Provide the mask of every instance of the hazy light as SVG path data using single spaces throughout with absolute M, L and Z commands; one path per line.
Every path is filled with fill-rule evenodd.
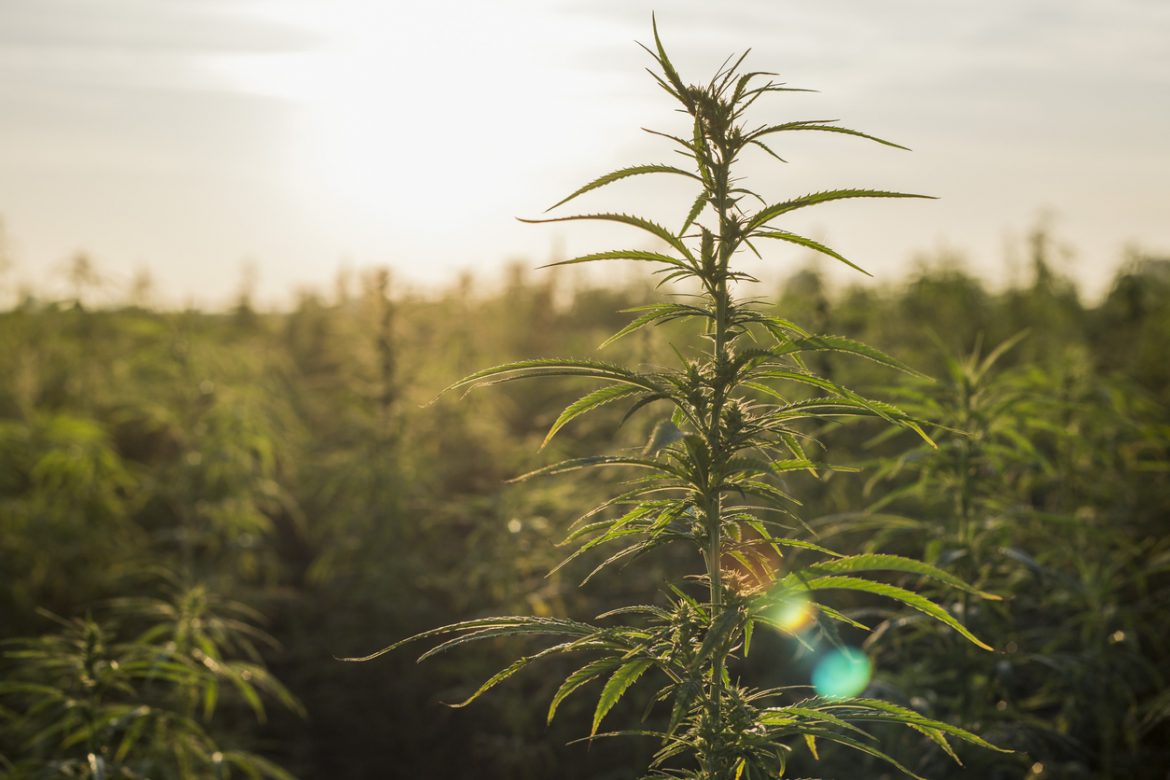
M 786 596 L 774 607 L 768 611 L 768 616 L 776 626 L 789 633 L 798 633 L 810 627 L 814 621 L 814 606 L 808 597 L 802 593 L 797 593 Z
M 1053 211 L 1055 237 L 1077 253 L 1062 266 L 1101 293 L 1126 242 L 1162 254 L 1170 244 L 1170 221 L 1163 219 L 1170 177 L 1170 102 L 1154 100 L 1170 71 L 1170 5 L 1142 0 L 1078 0 L 1072 3 L 899 4 L 898 9 L 860 0 L 823 4 L 745 3 L 732 14 L 717 4 L 540 0 L 381 2 L 374 0 L 242 0 L 208 3 L 98 1 L 70 2 L 0 1 L 0 95 L 0 205 L 17 283 L 55 281 L 61 261 L 83 247 L 117 288 L 148 266 L 162 295 L 186 289 L 205 302 L 226 300 L 237 288 L 240 259 L 256 259 L 262 300 L 303 283 L 323 284 L 345 256 L 359 265 L 392 263 L 400 280 L 446 282 L 457 268 L 497 267 L 520 254 L 541 263 L 551 250 L 572 254 L 640 243 L 642 236 L 622 226 L 522 226 L 513 216 L 533 216 L 580 184 L 623 165 L 673 161 L 670 144 L 638 132 L 641 125 L 677 132 L 672 102 L 640 70 L 651 62 L 633 41 L 647 42 L 652 9 L 684 79 L 705 79 L 726 55 L 752 45 L 748 67 L 782 71 L 784 80 L 822 92 L 760 101 L 754 122 L 829 117 L 915 147 L 912 155 L 835 138 L 785 138 L 792 165 L 778 166 L 761 152 L 745 157 L 742 173 L 769 201 L 834 187 L 874 186 L 940 195 L 931 204 L 857 204 L 795 217 L 790 229 L 810 231 L 887 280 L 917 251 L 969 253 L 972 270 L 1007 281 L 1026 273 L 1020 236 L 1041 208 Z M 582 210 L 634 210 L 676 225 L 694 192 L 645 178 L 580 200 Z M 747 257 L 749 271 L 786 275 L 806 262 L 799 253 L 777 247 L 764 264 Z
M 519 0 L 477 5 L 451 0 L 408 5 L 349 0 L 308 11 L 304 23 L 320 33 L 323 42 L 316 49 L 293 53 L 228 55 L 214 65 L 221 76 L 240 90 L 287 100 L 299 107 L 298 190 L 315 204 L 328 203 L 335 213 L 320 216 L 376 241 L 411 242 L 446 234 L 456 222 L 462 232 L 475 229 L 478 212 L 453 210 L 455 204 L 511 203 L 515 212 L 532 200 L 532 181 L 540 176 L 541 162 L 574 148 L 586 154 L 598 151 L 586 141 L 600 126 L 574 129 L 573 95 L 600 91 L 604 80 L 565 62 L 566 38 L 579 47 L 587 28 L 568 35 L 552 14 L 535 10 Z M 506 46 L 508 40 L 527 42 L 524 46 Z
M 831 698 L 845 698 L 855 696 L 864 690 L 872 677 L 872 662 L 862 651 L 851 648 L 839 648 L 829 652 L 819 662 L 812 673 L 812 684 L 819 695 Z

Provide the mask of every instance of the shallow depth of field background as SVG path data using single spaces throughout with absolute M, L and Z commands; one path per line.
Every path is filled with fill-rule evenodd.
M 667 99 L 643 72 L 652 5 L 645 2 L 374 3 L 4 0 L 0 19 L 0 641 L 0 777 L 59 776 L 74 757 L 85 772 L 84 705 L 95 689 L 64 639 L 38 661 L 22 638 L 68 636 L 70 620 L 103 622 L 114 653 L 166 646 L 208 626 L 188 613 L 134 609 L 127 598 L 237 600 L 275 641 L 223 645 L 225 653 L 266 668 L 300 705 L 261 685 L 262 719 L 246 685 L 223 681 L 209 707 L 204 687 L 153 680 L 103 695 L 121 707 L 100 727 L 124 740 L 135 706 L 185 714 L 219 751 L 247 750 L 301 777 L 636 778 L 653 745 L 635 740 L 566 745 L 587 732 L 594 691 L 580 691 L 547 728 L 546 704 L 566 669 L 527 672 L 467 709 L 449 709 L 519 651 L 508 642 L 415 665 L 409 649 L 364 666 L 335 660 L 462 617 L 512 613 L 590 617 L 696 567 L 685 555 L 654 557 L 579 590 L 588 560 L 549 576 L 568 523 L 613 485 L 569 478 L 512 487 L 506 479 L 555 458 L 643 444 L 653 420 L 616 428 L 622 409 L 567 429 L 549 452 L 537 452 L 546 429 L 581 386 L 521 383 L 428 404 L 443 387 L 475 369 L 520 357 L 588 356 L 631 316 L 619 312 L 666 295 L 635 268 L 614 264 L 601 273 L 536 270 L 546 262 L 641 240 L 620 230 L 520 224 L 592 177 L 629 163 L 670 161 L 669 147 L 637 128 L 679 129 Z M 912 147 L 912 154 L 842 138 L 800 138 L 747 165 L 756 189 L 778 198 L 849 185 L 938 194 L 939 201 L 840 204 L 792 224 L 874 271 L 872 280 L 793 249 L 740 260 L 781 317 L 871 343 L 939 380 L 931 386 L 832 355 L 817 369 L 872 396 L 919 405 L 953 443 L 974 442 L 978 456 L 965 474 L 979 512 L 961 546 L 951 534 L 957 487 L 947 459 L 855 424 L 817 431 L 837 460 L 861 472 L 793 483 L 809 522 L 845 550 L 884 549 L 959 567 L 1005 602 L 961 617 L 998 649 L 982 657 L 903 624 L 874 642 L 871 692 L 973 729 L 1017 754 L 962 753 L 965 771 L 923 742 L 891 736 L 894 755 L 930 778 L 1164 778 L 1170 761 L 1170 542 L 1170 146 L 1170 8 L 1146 1 L 828 3 L 657 4 L 661 32 L 685 79 L 702 80 L 730 53 L 752 46 L 751 64 L 818 91 L 761 102 L 758 121 L 832 118 Z M 679 224 L 694 194 L 631 181 L 580 207 L 630 209 Z M 666 363 L 696 335 L 666 327 L 607 347 L 605 360 Z M 749 671 L 772 684 L 808 684 L 797 647 L 770 638 Z M 885 777 L 887 770 L 826 750 L 792 776 Z M 183 726 L 157 721 L 126 748 L 164 754 Z M 866 533 L 838 531 L 834 518 L 861 511 L 878 518 Z M 610 718 L 637 728 L 645 699 L 625 702 Z M 981 374 L 979 360 L 1014 337 L 1020 340 Z M 858 601 L 858 615 L 898 620 Z M 159 759 L 156 777 L 185 776 Z

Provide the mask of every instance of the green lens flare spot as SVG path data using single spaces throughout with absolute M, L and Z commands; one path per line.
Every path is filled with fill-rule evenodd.
M 869 658 L 862 651 L 851 648 L 841 648 L 830 651 L 822 658 L 813 671 L 812 684 L 819 695 L 829 698 L 846 698 L 856 696 L 866 688 L 872 676 L 873 667 Z

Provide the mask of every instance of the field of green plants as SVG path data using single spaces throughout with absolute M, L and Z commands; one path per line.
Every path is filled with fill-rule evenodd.
M 693 123 L 686 137 L 666 135 L 686 163 L 636 165 L 601 176 L 556 205 L 632 176 L 670 175 L 690 187 L 677 231 L 627 212 L 555 215 L 539 221 L 601 220 L 637 229 L 657 242 L 562 260 L 536 275 L 514 266 L 502 286 L 485 293 L 471 277 L 430 296 L 397 291 L 387 270 L 340 280 L 333 294 L 305 293 L 286 311 L 258 311 L 245 296 L 228 312 L 85 304 L 92 267 L 78 260 L 73 300 L 24 299 L 0 317 L 0 778 L 675 778 L 697 780 L 788 778 L 1166 778 L 1170 760 L 1170 360 L 1170 261 L 1131 252 L 1102 302 L 1087 306 L 1057 266 L 1051 238 L 1040 228 L 1029 238 L 1029 280 L 993 292 L 952 262 L 925 263 L 905 284 L 828 287 L 814 263 L 772 285 L 756 246 L 775 241 L 853 266 L 834 250 L 776 224 L 787 213 L 841 199 L 924 197 L 869 189 L 829 190 L 772 202 L 741 183 L 739 153 L 783 133 L 830 133 L 899 146 L 830 121 L 754 125 L 744 118 L 758 98 L 791 90 L 729 60 L 706 86 L 685 83 L 655 35 L 653 76 Z M 599 287 L 559 266 L 617 259 L 652 268 L 645 281 Z
M 515 383 L 431 402 L 442 388 L 477 368 L 534 355 L 597 356 L 596 346 L 631 318 L 619 311 L 656 299 L 650 287 L 569 287 L 557 273 L 516 271 L 498 293 L 479 294 L 472 280 L 429 299 L 395 295 L 385 275 L 369 274 L 349 293 L 305 297 L 288 313 L 170 312 L 28 300 L 0 316 L 0 542 L 3 679 L 0 689 L 0 767 L 8 777 L 285 777 L 638 778 L 658 745 L 651 737 L 566 744 L 589 733 L 600 684 L 567 697 L 546 727 L 547 704 L 572 665 L 556 658 L 520 673 L 465 709 L 449 709 L 532 644 L 512 639 L 489 640 L 416 666 L 408 648 L 363 665 L 337 661 L 454 620 L 497 614 L 590 618 L 631 599 L 665 604 L 664 583 L 696 570 L 694 552 L 666 547 L 580 589 L 578 584 L 608 553 L 594 549 L 549 577 L 570 523 L 623 479 L 604 472 L 510 485 L 505 480 L 560 458 L 643 445 L 659 421 L 649 415 L 616 427 L 625 409 L 608 405 L 537 449 L 561 408 L 582 392 L 578 382 Z M 809 539 L 842 552 L 897 552 L 945 567 L 1001 601 L 936 592 L 945 608 L 996 649 L 987 653 L 910 610 L 860 594 L 835 606 L 874 630 L 846 637 L 873 660 L 869 694 L 973 731 L 1012 754 L 956 746 L 964 770 L 919 732 L 877 732 L 884 751 L 924 777 L 1162 778 L 1170 756 L 1167 611 L 1170 607 L 1170 375 L 1170 264 L 1132 257 L 1102 304 L 1087 308 L 1049 262 L 1042 235 L 1035 242 L 1031 283 L 993 293 L 955 268 L 933 267 L 898 289 L 869 283 L 829 293 L 812 270 L 794 274 L 775 291 L 777 313 L 821 331 L 863 339 L 935 379 L 929 381 L 827 351 L 811 358 L 819 374 L 892 402 L 926 420 L 935 450 L 914 433 L 862 423 L 819 422 L 808 458 L 860 470 L 790 480 Z M 760 629 L 745 672 L 769 686 L 809 685 L 811 651 L 783 632 Z M 794 777 L 894 777 L 897 771 L 863 755 L 822 743 L 817 761 L 802 744 L 789 757 Z M 694 335 L 668 324 L 606 346 L 604 358 L 636 365 L 694 342 Z M 656 729 L 671 713 L 636 685 L 607 716 L 606 728 Z

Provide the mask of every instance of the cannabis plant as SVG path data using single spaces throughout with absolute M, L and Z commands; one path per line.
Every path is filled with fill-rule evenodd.
M 292 780 L 292 774 L 262 756 L 227 746 L 239 739 L 215 716 L 234 704 L 235 716 L 247 708 L 260 722 L 266 718 L 265 698 L 303 714 L 300 703 L 262 664 L 257 645 L 275 642 L 254 624 L 260 616 L 242 604 L 219 598 L 202 586 L 180 587 L 175 583 L 166 598 L 138 597 L 111 601 L 102 620 L 89 616 L 66 619 L 42 612 L 56 624 L 56 630 L 38 637 L 14 639 L 0 643 L 0 751 L 9 743 L 15 752 L 7 758 L 0 752 L 0 776 L 13 779 L 74 777 L 102 780 L 109 778 L 240 778 Z
M 947 653 L 926 653 L 904 670 L 905 678 L 931 688 L 930 712 L 963 724 L 976 723 L 1018 749 L 1014 767 L 999 756 L 997 772 L 980 766 L 983 777 L 1020 777 L 1023 763 L 1104 777 L 1130 777 L 1150 760 L 1134 757 L 1142 729 L 1142 700 L 1163 686 L 1161 670 L 1141 656 L 1144 627 L 1156 621 L 1158 581 L 1164 569 L 1164 540 L 1151 536 L 1137 541 L 1128 524 L 1130 509 L 1114 510 L 1098 486 L 1122 481 L 1111 473 L 1120 458 L 1131 458 L 1123 469 L 1137 471 L 1145 465 L 1134 444 L 1140 429 L 1105 377 L 1097 376 L 1069 349 L 1047 370 L 1033 364 L 1004 369 L 1000 364 L 1025 334 L 1018 334 L 983 355 L 980 343 L 965 360 L 944 352 L 946 381 L 903 389 L 904 409 L 919 409 L 937 423 L 938 450 L 888 459 L 875 473 L 900 487 L 886 491 L 882 501 L 921 519 L 906 525 L 926 560 L 951 566 L 975 585 L 993 582 L 1012 597 L 990 609 L 960 599 L 959 612 L 971 625 L 1001 638 L 1005 651 L 997 660 L 953 645 Z M 901 644 L 915 633 L 911 628 L 883 649 L 887 653 L 905 652 Z M 1043 624 L 1056 620 L 1066 631 L 1055 634 Z
M 765 73 L 740 71 L 745 57 L 729 59 L 706 85 L 687 85 L 667 56 L 655 27 L 652 76 L 691 119 L 688 134 L 660 133 L 686 161 L 686 167 L 653 163 L 622 168 L 595 179 L 553 206 L 630 177 L 658 174 L 674 177 L 697 193 L 676 229 L 627 213 L 588 213 L 532 220 L 538 222 L 589 220 L 624 224 L 657 240 L 657 248 L 604 250 L 555 264 L 563 265 L 615 260 L 639 260 L 679 292 L 670 301 L 647 304 L 612 340 L 667 321 L 695 323 L 705 347 L 688 354 L 676 350 L 676 365 L 640 369 L 589 359 L 533 359 L 484 369 L 451 386 L 465 390 L 523 379 L 561 377 L 600 383 L 561 412 L 545 442 L 578 417 L 618 401 L 629 405 L 627 415 L 665 410 L 644 447 L 554 463 L 520 477 L 526 479 L 597 467 L 627 469 L 633 475 L 618 494 L 580 515 L 567 536 L 576 549 L 566 563 L 604 547 L 615 548 L 585 580 L 670 544 L 694 548 L 703 569 L 668 586 L 660 603 L 623 606 L 587 622 L 561 617 L 508 616 L 474 619 L 426 631 L 366 657 L 366 661 L 413 640 L 441 639 L 423 658 L 484 640 L 515 636 L 552 638 L 554 643 L 517 660 L 482 684 L 468 703 L 536 661 L 565 654 L 584 655 L 586 662 L 564 680 L 548 708 L 550 721 L 565 698 L 594 681 L 601 684 L 589 739 L 625 733 L 648 736 L 660 742 L 647 776 L 724 780 L 784 776 L 792 751 L 832 742 L 880 758 L 913 775 L 870 738 L 867 724 L 900 723 L 954 756 L 951 739 L 992 747 L 977 735 L 884 700 L 857 697 L 868 681 L 870 661 L 845 638 L 867 626 L 823 597 L 834 590 L 893 600 L 936 620 L 984 650 L 991 650 L 944 608 L 894 579 L 930 580 L 986 598 L 949 572 L 912 558 L 883 554 L 841 555 L 810 540 L 786 481 L 803 473 L 814 479 L 829 469 L 816 444 L 817 425 L 840 416 L 867 416 L 926 437 L 918 422 L 892 405 L 869 399 L 808 369 L 807 355 L 827 351 L 845 353 L 903 371 L 911 370 L 882 352 L 847 338 L 816 334 L 773 314 L 763 302 L 736 297 L 739 288 L 757 280 L 743 267 L 745 251 L 758 255 L 765 242 L 777 241 L 813 250 L 857 269 L 844 255 L 778 224 L 789 213 L 833 201 L 856 198 L 917 198 L 911 194 L 865 189 L 831 190 L 772 203 L 743 186 L 736 170 L 741 156 L 754 147 L 778 158 L 770 143 L 790 132 L 837 133 L 900 148 L 897 144 L 823 120 L 754 125 L 747 113 L 760 98 L 792 90 Z M 788 635 L 819 659 L 811 696 L 805 688 L 758 689 L 740 678 L 740 669 L 760 629 Z M 637 683 L 651 685 L 661 709 L 642 730 L 599 733 L 602 722 L 628 691 Z

